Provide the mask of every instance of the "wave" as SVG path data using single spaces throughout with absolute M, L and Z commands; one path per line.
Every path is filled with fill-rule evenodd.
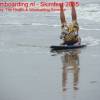
M 3 25 L 1 26 L 6 25 L 13 25 L 22 26 L 26 25 L 35 26 L 47 26 L 54 27 L 58 27 L 61 25 L 59 24 L 58 23 L 59 19 L 58 20 L 59 15 L 59 13 L 53 12 L 52 13 L 40 14 L 41 13 L 36 14 L 30 14 L 32 13 L 26 14 L 22 13 L 24 14 L 19 13 L 21 14 L 18 13 L 10 14 L 9 13 L 5 15 L 3 14 L 4 15 L 0 15 L 1 19 L 0 26 Z M 91 3 L 89 4 L 81 5 L 77 8 L 78 18 L 80 22 L 90 23 L 88 22 L 90 21 L 92 23 L 96 22 L 97 23 L 95 24 L 100 23 L 100 16 L 99 18 L 100 14 L 100 4 L 97 4 Z M 79 29 L 86 30 L 100 30 L 100 29 L 91 29 L 82 27 L 82 28 Z M 55 23 L 53 24 L 48 24 L 50 23 L 45 20 L 48 20 L 49 18 L 51 22 L 52 20 L 52 23 Z M 68 10 L 67 15 L 69 19 L 70 14 L 69 12 L 71 11 L 69 11 Z M 43 18 L 43 20 L 41 23 L 40 20 L 37 19 L 39 18 L 40 16 L 42 20 Z M 10 22 L 8 21 L 12 19 L 8 19 L 12 17 L 14 17 L 12 20 L 14 21 L 10 21 Z M 26 21 L 22 19 L 28 19 L 30 20 L 26 20 Z M 56 18 L 57 18 L 58 21 L 56 21 Z M 53 22 L 54 21 L 55 19 L 55 22 Z M 31 17 L 29 16 L 31 15 Z M 66 12 L 65 13 L 66 15 Z
M 93 22 L 100 22 L 100 16 L 99 18 L 100 12 L 99 8 L 100 10 L 100 5 L 98 4 L 87 4 L 83 6 L 80 6 L 78 9 L 79 15 L 78 13 L 79 20 L 80 18 L 90 20 Z
M 0 26 L 7 26 L 5 25 L 10 26 L 14 26 L 12 25 L 21 26 L 42 26 L 55 27 L 59 28 L 61 25 L 59 24 L 52 24 L 38 23 L 1 23 Z M 81 26 L 80 25 L 80 29 L 83 30 L 89 30 L 87 31 L 91 30 L 96 31 L 100 31 L 100 28 L 88 28 Z
M 100 4 L 90 3 L 89 4 L 81 5 L 75 9 L 77 9 L 78 17 L 78 19 L 87 20 L 89 20 L 93 22 L 100 22 L 100 16 L 99 18 L 100 14 Z M 70 13 L 69 12 L 71 11 L 67 10 L 65 13 L 67 12 L 67 16 L 69 19 Z M 53 12 L 52 15 L 52 17 L 54 13 L 54 15 L 58 14 L 59 17 L 59 12 Z
M 32 44 L 34 45 L 30 44 L 23 44 L 19 43 L 21 44 L 17 44 L 17 46 L 22 47 L 29 47 L 42 48 L 49 48 L 51 46 L 44 45 L 40 45 Z
M 86 28 L 80 27 L 81 30 L 91 30 L 96 31 L 100 31 L 100 29 L 96 28 L 97 29 L 90 28 Z
M 26 26 L 46 26 L 55 27 L 59 27 L 61 25 L 57 24 L 52 24 L 40 23 L 0 23 L 1 26 L 9 25 L 14 26 L 12 25 L 23 26 L 25 25 Z
M 43 24 L 43 26 L 47 25 L 50 26 L 48 24 L 38 23 L 0 23 L 0 25 L 29 25 L 38 26 L 42 26 Z
M 100 39 L 97 39 L 89 36 L 85 38 L 82 38 L 82 42 L 88 44 L 88 46 L 96 46 L 100 44 Z

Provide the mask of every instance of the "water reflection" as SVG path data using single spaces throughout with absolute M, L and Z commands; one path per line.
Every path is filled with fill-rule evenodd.
M 66 93 L 68 89 L 73 88 L 71 89 L 75 91 L 74 92 L 78 90 L 79 75 L 79 55 L 80 51 L 78 50 L 73 50 L 75 51 L 65 52 L 64 52 L 61 58 L 63 64 L 62 73 L 62 90 L 65 94 Z

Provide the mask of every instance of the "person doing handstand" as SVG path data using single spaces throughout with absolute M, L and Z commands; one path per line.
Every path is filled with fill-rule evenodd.
M 71 2 L 71 11 L 72 9 L 71 13 L 72 19 L 72 23 L 68 24 L 65 18 L 63 6 L 63 4 L 60 4 L 60 13 L 61 27 L 62 30 L 60 38 L 63 39 L 63 43 L 60 45 L 75 45 L 80 44 L 81 40 L 78 34 L 79 30 L 79 25 L 78 25 L 76 12 L 74 2 Z

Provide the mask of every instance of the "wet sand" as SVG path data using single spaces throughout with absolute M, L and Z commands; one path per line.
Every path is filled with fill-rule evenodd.
M 49 46 L 52 45 L 57 45 L 61 42 L 59 39 L 60 29 L 59 14 L 57 13 L 48 13 L 42 14 L 39 13 L 35 14 L 31 13 L 25 14 L 14 13 L 16 14 L 10 13 L 1 13 L 0 18 L 1 19 L 0 26 L 0 100 L 49 100 L 53 99 L 58 100 L 90 100 L 88 99 L 95 100 L 99 100 L 100 96 L 100 80 L 99 76 L 100 70 L 99 66 L 100 64 L 100 60 L 99 62 L 100 56 L 99 52 L 100 48 L 100 28 L 99 30 L 100 25 L 99 23 L 100 21 L 98 17 L 98 22 L 93 20 L 100 12 L 97 8 L 99 6 L 94 4 L 96 12 L 92 12 L 96 14 L 90 18 L 92 19 L 88 18 L 91 13 L 88 11 L 91 11 L 91 6 L 88 7 L 85 5 L 82 6 L 83 9 L 80 7 L 79 11 L 85 10 L 85 18 L 82 17 L 83 13 L 81 12 L 79 16 L 80 30 L 80 35 L 82 39 L 82 42 L 88 43 L 87 47 L 83 49 L 67 52 L 54 52 L 56 53 L 50 52 Z M 42 20 L 38 20 L 40 15 Z M 48 24 L 47 22 L 48 19 Z

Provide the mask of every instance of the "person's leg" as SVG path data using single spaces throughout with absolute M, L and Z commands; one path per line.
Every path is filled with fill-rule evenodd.
M 71 11 L 72 18 L 72 22 L 76 29 L 76 30 L 78 34 L 79 28 L 77 20 L 77 14 L 75 8 L 75 3 L 73 2 L 71 2 L 72 12 Z
M 61 34 L 60 39 L 63 39 L 63 41 L 64 42 L 60 44 L 63 45 L 65 44 L 65 42 L 63 38 L 64 38 L 66 32 L 65 28 L 67 28 L 67 23 L 65 17 L 64 11 L 63 4 L 60 4 L 60 14 L 61 26 L 62 31 Z
M 76 21 L 77 23 L 77 16 L 75 8 L 74 2 L 71 2 L 72 11 L 71 15 L 72 13 L 72 21 Z
M 64 26 L 62 25 L 66 25 L 64 24 L 68 25 L 67 24 L 64 13 L 63 4 L 60 4 L 60 18 L 62 26 L 63 28 Z

